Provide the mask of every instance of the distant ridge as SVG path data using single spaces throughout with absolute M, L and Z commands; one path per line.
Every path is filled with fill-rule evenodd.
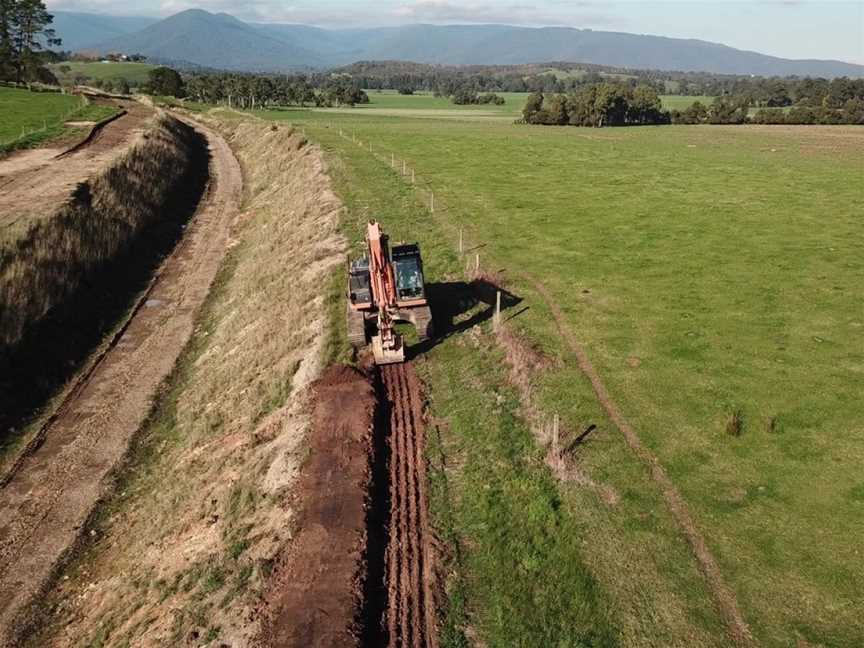
M 57 11 L 52 13 L 54 20 L 52 26 L 62 38 L 61 50 L 76 51 L 89 48 L 100 42 L 127 34 L 136 32 L 160 20 L 156 18 L 100 15 L 87 13 Z
M 336 67 L 362 60 L 396 60 L 445 65 L 501 65 L 560 61 L 580 62 L 630 68 L 769 76 L 864 77 L 864 66 L 838 61 L 784 59 L 699 40 L 559 27 L 530 28 L 501 25 L 414 25 L 381 28 L 333 30 L 301 25 L 245 23 L 225 13 L 213 14 L 196 8 L 132 30 L 137 19 L 55 12 L 58 35 L 65 39 L 64 48 L 83 49 L 143 54 L 162 61 L 185 61 L 197 66 L 240 71 L 276 71 Z M 83 42 L 86 36 L 93 42 Z

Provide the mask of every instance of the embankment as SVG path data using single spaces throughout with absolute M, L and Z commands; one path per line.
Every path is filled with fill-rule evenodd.
M 110 496 L 84 532 L 85 543 L 39 607 L 52 613 L 32 637 L 29 646 L 76 646 L 84 643 L 145 646 L 214 645 L 248 646 L 258 633 L 260 596 L 279 556 L 291 548 L 295 534 L 296 480 L 307 454 L 309 395 L 307 388 L 319 375 L 327 336 L 328 280 L 344 258 L 345 242 L 338 232 L 339 201 L 331 191 L 320 151 L 291 129 L 234 120 L 219 126 L 244 168 L 245 209 L 232 225 L 228 253 L 190 341 L 122 469 Z
M 52 217 L 36 220 L 26 232 L 0 246 L 0 442 L 62 384 L 90 353 L 144 287 L 164 256 L 172 249 L 203 194 L 208 179 L 208 155 L 205 137 L 184 123 L 170 116 L 160 116 L 140 143 L 91 180 L 79 185 L 70 199 Z
M 241 168 L 223 139 L 214 133 L 196 126 L 212 152 L 212 177 L 209 190 L 182 237 L 134 305 L 119 331 L 99 350 L 47 418 L 0 480 L 0 646 L 11 646 L 30 637 L 47 609 L 42 599 L 51 591 L 57 571 L 73 556 L 87 534 L 97 504 L 112 493 L 110 474 L 120 465 L 146 419 L 159 386 L 169 374 L 193 332 L 194 324 L 227 249 L 229 229 L 237 214 L 242 190 Z

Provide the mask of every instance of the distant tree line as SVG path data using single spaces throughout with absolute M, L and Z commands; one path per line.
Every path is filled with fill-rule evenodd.
M 223 104 L 244 109 L 251 109 L 278 106 L 315 106 L 319 107 L 352 106 L 369 102 L 369 97 L 356 80 L 346 76 L 320 75 L 309 76 L 303 75 L 272 75 L 225 73 L 221 74 L 195 74 L 188 77 L 183 85 L 174 96 L 185 96 L 196 101 L 213 104 Z
M 800 98 L 798 103 L 781 107 L 762 107 L 755 111 L 750 109 L 756 107 L 748 96 L 720 96 L 707 106 L 698 100 L 684 110 L 672 110 L 670 114 L 672 123 L 685 124 L 743 124 L 747 123 L 766 124 L 791 124 L 798 125 L 831 124 L 864 125 L 864 82 L 852 81 L 845 79 L 834 79 L 833 81 L 810 86 L 821 90 Z
M 57 83 L 46 66 L 46 47 L 60 45 L 61 41 L 50 26 L 54 19 L 41 0 L 0 0 L 0 80 L 11 81 L 18 83 L 34 81 L 46 83 Z
M 62 50 L 50 53 L 51 62 L 97 62 L 101 61 L 124 62 L 143 62 L 147 60 L 146 56 L 139 53 L 131 54 L 127 54 L 116 52 L 109 52 L 103 55 L 96 54 L 85 52 L 76 52 Z
M 783 107 L 795 105 L 819 105 L 826 96 L 833 97 L 841 102 L 855 95 L 860 95 L 860 86 L 864 83 L 864 79 L 855 80 L 843 77 L 831 79 L 804 77 L 765 77 L 722 75 L 703 73 L 653 73 L 663 76 L 667 85 L 666 93 L 694 96 L 733 96 L 748 100 L 752 107 Z
M 631 86 L 619 83 L 602 82 L 581 87 L 569 94 L 559 93 L 552 94 L 534 93 L 530 95 L 523 110 L 524 123 L 533 124 L 587 126 L 593 127 L 662 124 L 670 123 L 669 113 L 663 110 L 659 96 L 654 88 L 647 85 Z
M 486 66 L 481 65 L 459 66 L 444 66 L 395 61 L 370 62 L 366 61 L 339 68 L 337 72 L 349 75 L 367 89 L 394 89 L 400 92 L 426 91 L 452 97 L 463 88 L 469 88 L 480 94 L 502 92 L 524 92 L 565 93 L 574 90 L 578 87 L 612 79 L 633 85 L 651 85 L 660 92 L 664 91 L 663 80 L 648 72 L 599 65 L 556 62 L 539 64 Z
M 604 82 L 581 87 L 573 92 L 552 94 L 534 93 L 529 96 L 523 110 L 523 122 L 532 124 L 590 126 L 594 127 L 661 124 L 839 124 L 864 125 L 864 84 L 847 80 L 836 80 L 824 86 L 829 92 L 821 96 L 811 95 L 807 104 L 799 104 L 786 108 L 760 108 L 754 112 L 749 97 L 719 96 L 707 105 L 698 100 L 684 110 L 663 110 L 659 95 L 653 87 L 646 85 L 631 86 L 626 84 Z M 842 93 L 836 92 L 840 88 L 844 89 Z

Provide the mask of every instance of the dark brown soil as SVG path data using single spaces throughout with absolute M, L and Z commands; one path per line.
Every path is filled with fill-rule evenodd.
M 365 576 L 366 504 L 372 461 L 375 396 L 370 379 L 358 371 L 342 366 L 332 366 L 313 386 L 314 402 L 308 444 L 310 455 L 303 468 L 296 491 L 301 508 L 296 521 L 297 530 L 284 563 L 278 567 L 266 596 L 262 640 L 263 645 L 284 648 L 322 648 L 359 646 L 355 618 Z
M 425 437 L 420 384 L 412 365 L 407 363 L 382 367 L 381 371 L 382 381 L 386 392 L 390 432 L 390 483 L 391 495 L 389 537 L 386 559 L 386 581 L 388 594 L 387 627 L 390 648 L 434 648 L 438 646 L 433 595 L 433 556 L 426 490 Z
M 367 375 L 344 367 L 331 367 L 315 385 L 312 427 L 309 437 L 310 456 L 304 467 L 296 491 L 301 507 L 297 520 L 297 533 L 265 596 L 261 644 L 275 648 L 316 648 L 333 647 L 380 648 L 434 648 L 438 646 L 433 588 L 433 554 L 426 495 L 425 440 L 421 386 L 412 365 L 408 363 L 378 369 L 377 396 Z

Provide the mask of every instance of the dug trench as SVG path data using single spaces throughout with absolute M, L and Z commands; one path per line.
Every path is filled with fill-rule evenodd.
M 331 646 L 436 648 L 438 644 L 435 611 L 432 537 L 426 495 L 422 390 L 413 365 L 409 363 L 359 370 L 339 365 L 331 366 L 313 386 L 312 424 L 309 439 L 310 452 L 295 493 L 302 502 L 291 552 L 277 568 L 265 599 L 261 644 L 274 647 L 327 647 Z
M 469 282 L 429 283 L 427 288 L 439 336 L 409 349 L 409 362 L 376 367 L 361 361 L 362 370 L 332 365 L 312 387 L 312 418 L 309 435 L 309 452 L 294 495 L 300 505 L 292 547 L 277 566 L 262 603 L 263 615 L 260 644 L 274 648 L 349 646 L 357 648 L 437 648 L 437 560 L 428 507 L 425 444 L 424 394 L 414 364 L 423 354 L 446 337 L 463 332 L 492 317 L 497 286 L 480 276 Z M 503 308 L 511 308 L 522 300 L 504 290 Z

